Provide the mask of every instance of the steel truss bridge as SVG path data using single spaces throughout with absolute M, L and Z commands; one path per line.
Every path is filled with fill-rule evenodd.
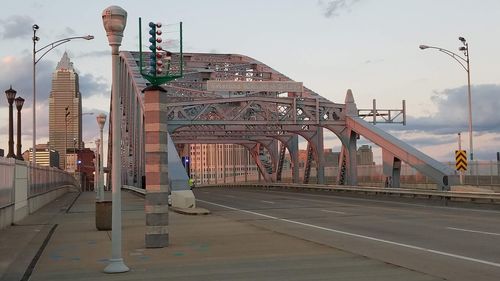
M 384 174 L 391 179 L 393 187 L 399 187 L 401 162 L 405 162 L 435 181 L 437 189 L 446 190 L 458 181 L 454 171 L 377 127 L 372 123 L 405 123 L 405 105 L 399 110 L 390 109 L 382 110 L 375 108 L 363 110 L 356 107 L 352 92 L 348 90 L 343 104 L 332 102 L 263 63 L 244 55 L 230 54 L 184 53 L 184 77 L 164 85 L 169 102 L 162 110 L 162 117 L 167 119 L 169 134 L 177 146 L 197 143 L 212 144 L 240 144 L 248 149 L 262 176 L 268 182 L 280 181 L 285 153 L 289 152 L 292 168 L 292 176 L 295 183 L 299 182 L 298 147 L 298 135 L 307 140 L 308 157 L 303 178 L 308 183 L 311 165 L 316 165 L 317 183 L 324 184 L 323 130 L 328 130 L 334 133 L 342 143 L 339 164 L 338 185 L 357 185 L 356 162 L 357 138 L 362 136 L 381 147 L 383 154 Z M 139 53 L 122 51 L 120 55 L 120 80 L 119 89 L 123 111 L 122 126 L 122 144 L 123 184 L 139 186 L 145 171 L 145 134 L 144 107 L 142 90 L 150 85 L 139 73 Z

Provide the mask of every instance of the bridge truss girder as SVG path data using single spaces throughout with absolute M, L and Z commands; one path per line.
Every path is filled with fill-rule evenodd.
M 321 178 L 323 158 L 323 128 L 327 128 L 339 137 L 342 143 L 342 152 L 341 163 L 346 171 L 344 184 L 356 184 L 356 140 L 359 135 L 363 135 L 383 148 L 386 167 L 392 166 L 391 175 L 397 175 L 398 160 L 409 161 L 408 164 L 419 167 L 437 164 L 425 158 L 420 158 L 419 162 L 414 161 L 415 157 L 404 157 L 404 149 L 414 155 L 419 154 L 391 138 L 384 142 L 381 132 L 369 127 L 361 126 L 361 121 L 351 118 L 364 115 L 369 118 L 381 117 L 383 122 L 397 123 L 399 117 L 405 122 L 405 109 L 399 113 L 393 110 L 383 112 L 374 108 L 366 113 L 357 109 L 351 94 L 347 94 L 345 104 L 333 103 L 261 62 L 246 56 L 231 54 L 206 54 L 184 53 L 185 76 L 164 86 L 169 103 L 162 108 L 162 115 L 168 119 L 168 130 L 176 142 L 213 142 L 223 143 L 237 140 L 226 136 L 234 132 L 240 132 L 240 142 L 248 147 L 258 144 L 258 150 L 266 146 L 261 142 L 278 141 L 287 146 L 292 157 L 292 164 L 297 163 L 294 154 L 298 135 L 303 136 L 314 151 L 312 157 L 318 166 L 318 178 Z M 143 170 L 143 137 L 140 133 L 145 126 L 143 118 L 144 107 L 141 92 L 147 85 L 138 72 L 138 53 L 122 52 L 121 56 L 122 70 L 121 100 L 124 111 L 123 127 L 128 128 L 123 144 L 131 169 Z M 445 169 L 436 169 L 437 177 L 453 173 Z M 196 129 L 196 137 L 186 131 Z M 206 128 L 204 137 L 200 128 Z M 430 169 L 419 169 L 428 173 Z M 243 125 L 243 131 L 236 128 Z M 391 146 L 400 147 L 395 151 Z M 222 130 L 217 126 L 224 126 Z M 138 176 L 144 173 L 138 172 Z

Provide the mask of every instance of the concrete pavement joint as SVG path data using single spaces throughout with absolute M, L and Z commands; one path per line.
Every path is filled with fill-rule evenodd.
M 51 229 L 43 242 L 41 246 L 32 260 L 30 264 L 26 270 L 21 280 L 22 281 L 28 281 L 36 265 L 44 250 L 58 225 L 59 224 L 55 224 Z

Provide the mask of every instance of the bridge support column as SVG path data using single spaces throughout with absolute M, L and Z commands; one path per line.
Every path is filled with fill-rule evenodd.
M 160 248 L 168 246 L 169 237 L 168 224 L 168 197 L 170 188 L 169 184 L 168 169 L 168 151 L 167 124 L 164 117 L 162 119 L 162 108 L 166 108 L 167 97 L 164 89 L 158 86 L 151 86 L 143 90 L 145 97 L 144 105 L 145 109 L 145 143 L 146 165 L 146 188 L 145 203 L 146 225 L 145 244 L 147 248 Z
M 298 135 L 294 135 L 288 142 L 287 146 L 289 151 L 292 164 L 292 179 L 293 183 L 299 183 L 300 179 L 299 178 L 299 158 L 298 151 L 299 153 L 298 139 Z
M 317 153 L 317 163 L 316 167 L 317 175 L 317 183 L 320 184 L 325 184 L 325 168 L 324 151 L 324 147 L 323 128 L 318 126 L 317 131 L 315 138 L 315 141 Z
M 342 147 L 339 159 L 339 169 L 337 179 L 337 183 L 341 185 L 357 185 L 357 158 L 356 154 L 357 150 L 357 134 L 348 128 L 348 132 L 343 136 L 342 141 Z
M 279 156 L 279 141 L 275 139 L 273 140 L 272 140 L 268 147 L 271 158 L 272 176 L 271 174 L 272 180 L 273 182 L 277 182 L 277 168 Z
M 260 156 L 260 146 L 263 144 L 257 143 L 252 147 L 249 147 L 250 154 L 258 168 L 259 172 L 259 183 L 261 180 L 261 176 L 263 177 L 265 182 L 273 182 L 273 179 L 272 174 L 269 174 L 264 164 L 261 160 Z
M 354 186 L 358 185 L 357 178 L 357 139 L 358 135 L 353 131 L 349 129 L 349 139 L 348 150 L 349 166 L 348 179 L 348 184 Z
M 382 150 L 383 164 L 383 173 L 386 178 L 384 185 L 386 187 L 390 187 L 399 188 L 400 186 L 401 161 L 401 160 L 394 156 L 393 154 L 386 150 Z

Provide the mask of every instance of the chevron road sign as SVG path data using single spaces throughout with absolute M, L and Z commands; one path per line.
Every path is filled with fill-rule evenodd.
M 467 155 L 465 150 L 457 150 L 455 151 L 456 165 L 456 170 L 459 171 L 466 171 L 467 169 Z

